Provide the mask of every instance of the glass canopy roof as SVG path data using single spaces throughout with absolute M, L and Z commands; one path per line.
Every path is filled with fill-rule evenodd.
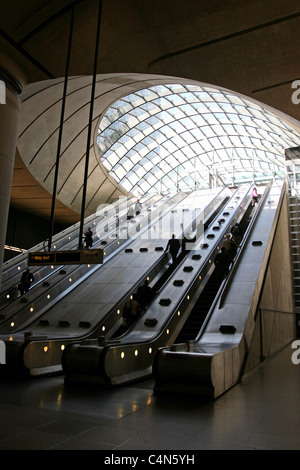
M 100 160 L 111 176 L 129 192 L 138 195 L 161 192 L 165 193 L 180 190 L 204 189 L 220 185 L 232 187 L 247 182 L 264 183 L 274 177 L 285 178 L 284 149 L 300 145 L 300 137 L 292 126 L 269 109 L 244 97 L 229 91 L 208 86 L 170 84 L 155 86 L 137 91 L 118 100 L 108 109 L 100 121 L 97 139 Z

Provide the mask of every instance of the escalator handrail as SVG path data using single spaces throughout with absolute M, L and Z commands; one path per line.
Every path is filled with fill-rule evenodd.
M 3 263 L 3 270 L 2 274 L 4 274 L 6 271 L 23 262 L 27 262 L 28 254 L 30 252 L 37 251 L 49 251 L 45 247 L 45 243 L 49 240 L 47 239 L 28 249 L 24 252 L 8 260 Z M 57 243 L 69 234 L 75 231 L 79 228 L 80 222 L 77 222 L 69 226 L 60 232 L 56 233 L 53 237 L 53 242 Z M 96 212 L 92 214 L 85 218 L 84 224 L 87 225 L 100 217 L 102 221 L 102 216 Z M 127 199 L 125 207 L 130 204 L 134 203 L 135 198 L 132 197 Z M 108 207 L 111 205 L 118 208 L 118 201 L 111 204 L 107 204 L 106 207 Z M 7 281 L 2 279 L 2 283 Z M 152 198 L 149 197 L 146 201 Z M 105 210 L 105 208 L 102 209 Z
M 179 261 L 179 262 L 171 273 L 159 289 L 153 291 L 153 297 L 150 302 L 145 308 L 142 313 L 143 317 L 147 312 L 147 310 L 154 301 L 159 295 L 169 281 L 169 278 L 175 274 L 181 268 L 183 263 L 185 262 L 185 258 Z M 210 201 L 209 205 L 204 208 L 202 212 L 205 212 L 209 206 L 214 205 L 212 210 L 220 212 L 221 208 L 220 207 L 224 205 L 219 203 L 219 208 L 215 210 L 215 208 L 217 205 L 217 201 L 220 196 L 226 188 L 224 186 L 215 197 Z M 134 323 L 123 333 L 118 336 L 113 338 L 119 339 L 126 336 L 133 328 L 134 330 Z M 140 279 L 135 285 L 132 290 L 131 295 L 133 294 L 137 287 L 142 283 Z M 192 226 L 194 221 L 182 232 L 182 237 Z M 162 258 L 167 257 L 166 253 L 157 261 L 157 264 L 161 262 Z M 127 293 L 122 300 L 121 303 L 129 297 Z M 216 220 L 216 216 L 210 224 L 211 226 L 214 220 Z M 170 269 L 173 265 L 171 263 L 169 267 Z M 146 277 L 143 275 L 142 280 Z M 211 216 L 207 219 L 209 220 Z M 109 312 L 107 316 L 111 313 Z M 197 220 L 197 217 L 194 219 Z
M 57 268 L 43 277 L 42 277 L 33 284 L 32 287 L 34 287 L 44 282 L 56 272 L 64 267 L 64 265 L 60 265 L 62 266 L 57 266 Z M 4 296 L 8 293 L 10 293 L 13 289 L 17 289 L 17 286 L 20 281 L 19 278 L 19 272 L 18 274 L 18 278 L 14 284 L 7 287 L 1 292 L 1 295 Z M 93 248 L 95 248 L 102 243 L 101 239 L 97 239 L 93 244 Z M 103 218 L 102 220 L 101 218 L 101 223 L 105 224 L 105 223 L 109 224 L 110 223 L 108 219 Z M 3 283 L 4 284 L 11 279 L 15 278 L 17 276 L 15 275 Z M 4 308 L 9 304 L 5 303 L 0 308 Z M 111 230 L 107 235 L 107 237 L 115 231 Z M 37 269 L 37 274 L 41 269 L 45 267 L 46 266 L 41 266 L 40 269 Z M 61 231 L 62 237 L 62 238 L 66 236 L 66 234 L 62 232 Z M 110 241 L 112 243 L 117 240 L 115 239 Z M 72 249 L 76 249 L 76 248 L 75 244 Z M 93 214 L 94 218 L 96 218 L 96 214 Z M 17 298 L 13 300 L 19 300 L 19 296 Z M 124 210 L 124 215 L 126 214 L 126 210 Z M 29 252 L 34 249 L 31 249 L 27 251 Z M 11 306 L 12 302 L 10 302 Z
M 140 279 L 136 281 L 136 282 L 132 287 L 131 292 L 127 292 L 120 300 L 118 303 L 118 306 L 122 305 L 127 300 L 129 296 L 133 295 L 137 289 L 148 276 L 150 272 L 143 274 Z M 215 205 L 217 205 L 217 201 L 221 194 L 224 192 L 225 188 L 222 188 L 214 198 L 209 202 L 208 206 L 205 207 L 202 212 L 208 209 L 206 208 L 213 204 L 215 209 Z M 151 304 L 154 300 L 159 294 L 162 288 L 168 281 L 168 279 L 160 289 L 154 292 L 153 298 L 150 303 L 141 314 L 144 315 Z M 164 258 L 168 258 L 165 251 L 160 258 L 151 266 L 151 270 L 161 263 Z M 101 318 L 101 323 L 105 322 L 105 320 L 115 311 L 116 307 L 115 305 L 106 315 L 102 320 Z M 130 328 L 123 333 L 119 336 L 113 338 L 115 342 L 115 340 L 127 335 L 130 330 L 135 327 L 131 324 Z M 182 263 L 180 262 L 175 268 L 174 273 L 178 269 Z M 180 204 L 176 202 L 173 208 Z M 93 331 L 97 330 L 99 326 L 96 326 Z M 196 217 L 195 221 L 198 218 Z M 192 225 L 193 221 L 191 224 Z
M 216 209 L 218 199 L 223 192 L 227 188 L 223 187 L 217 195 L 213 198 L 208 207 L 213 204 L 213 209 L 214 213 L 208 219 L 209 225 L 207 229 L 212 225 L 216 219 L 216 215 L 214 218 L 213 216 L 217 211 L 218 215 L 222 209 L 224 200 Z M 168 282 L 170 277 L 175 275 L 177 271 L 180 271 L 184 262 L 186 261 L 185 256 L 182 259 L 180 255 L 178 257 L 178 262 L 175 267 L 171 270 L 171 274 L 167 278 L 160 287 L 160 288 L 155 290 L 155 296 L 160 294 L 163 289 Z M 192 226 L 197 217 L 195 219 L 186 229 L 182 231 L 181 236 L 181 240 L 187 233 L 191 231 Z M 202 213 L 204 213 L 207 207 L 203 209 Z M 169 268 L 172 268 L 173 264 L 170 264 Z M 224 194 L 225 205 L 226 203 L 226 198 Z M 205 228 L 204 231 L 205 234 Z
M 46 304 L 40 308 L 35 317 L 32 317 L 32 322 L 34 322 L 43 315 L 59 301 L 79 284 L 83 282 L 85 278 L 91 275 L 102 266 L 97 265 L 90 270 L 88 274 L 86 273 L 82 276 L 71 286 L 63 292 L 59 292 L 59 295 L 53 299 L 51 303 L 46 302 Z M 178 194 L 176 194 L 168 199 L 167 204 L 170 204 L 170 201 L 173 201 L 171 207 L 175 207 L 179 202 L 173 200 L 177 198 Z M 171 210 L 169 206 L 163 213 L 159 212 L 154 220 L 160 219 L 168 210 Z M 50 287 L 57 289 L 62 282 L 64 282 L 65 278 L 63 279 L 59 279 L 57 283 Z M 24 304 L 17 313 L 12 314 L 14 315 L 18 315 L 24 310 L 28 308 L 28 304 Z M 34 299 L 30 299 L 30 302 L 36 301 L 40 298 L 44 296 L 45 292 L 38 294 Z M 128 239 L 122 246 L 120 249 L 124 248 L 126 245 L 131 243 L 134 239 L 134 237 Z M 2 324 L 4 324 L 11 321 L 12 316 L 8 316 Z M 19 331 L 23 331 L 25 327 L 21 324 Z M 141 233 L 147 229 L 146 225 L 139 233 Z M 82 266 L 78 266 L 74 269 L 80 270 Z M 128 294 L 124 294 L 124 298 L 128 298 Z M 105 318 L 111 314 L 111 310 L 105 317 Z M 115 256 L 116 252 L 111 255 Z M 141 283 L 142 279 L 138 282 Z M 187 193 L 184 197 L 187 197 Z M 103 323 L 104 319 L 101 320 Z M 94 328 L 97 329 L 97 327 Z
M 229 289 L 233 278 L 241 260 L 244 248 L 248 242 L 249 239 L 254 227 L 259 214 L 270 192 L 273 182 L 274 181 L 270 181 L 265 189 L 264 193 L 252 218 L 245 232 L 241 243 L 239 247 L 239 250 L 235 258 L 235 261 L 230 271 L 223 289 L 220 295 L 219 309 L 221 309 L 223 305 Z
M 173 312 L 166 320 L 166 322 L 168 322 L 178 309 L 178 305 L 182 302 L 186 295 L 186 290 L 182 295 L 181 299 L 179 299 L 173 307 Z M 243 197 L 238 206 L 239 207 L 243 204 L 245 200 L 248 196 L 251 189 L 249 186 L 249 190 L 247 192 Z M 193 280 L 190 282 L 189 286 L 193 286 L 192 285 L 198 278 L 199 274 L 198 270 L 194 276 Z M 232 195 L 228 203 L 228 205 L 232 199 L 233 201 L 240 188 L 237 188 L 235 192 Z M 166 285 L 170 282 L 172 282 L 173 277 L 176 272 L 178 267 L 177 266 L 168 281 L 165 285 Z M 160 336 L 163 329 L 165 325 L 165 323 L 164 323 L 159 331 L 156 332 L 156 338 Z M 124 335 L 125 340 L 126 336 L 136 329 L 134 324 L 134 327 L 126 332 Z M 217 221 L 220 217 L 220 213 L 218 213 L 214 219 L 214 221 Z M 214 248 L 218 245 L 218 241 L 215 241 L 213 247 L 214 245 Z M 146 313 L 148 308 L 152 305 L 152 301 L 147 308 L 145 312 Z M 221 213 L 223 210 L 225 209 L 221 209 Z M 202 267 L 199 269 L 203 269 L 203 265 Z M 233 214 L 232 219 L 234 216 Z
M 235 257 L 233 266 L 232 266 L 228 275 L 222 282 L 218 290 L 214 300 L 198 333 L 195 340 L 195 344 L 198 341 L 204 332 L 207 325 L 219 301 L 219 307 L 217 308 L 221 309 L 224 302 L 232 281 L 234 274 L 241 259 L 245 245 L 247 242 L 253 229 L 256 220 L 271 188 L 273 182 L 269 182 L 264 192 L 263 196 L 260 200 L 257 208 L 245 232 L 241 243 L 239 247 L 239 250 Z

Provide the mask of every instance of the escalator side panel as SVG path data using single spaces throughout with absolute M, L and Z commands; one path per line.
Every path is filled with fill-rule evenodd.
M 193 273 L 185 272 L 184 274 L 189 281 L 184 286 L 183 291 L 178 291 L 178 287 L 173 285 L 174 278 L 170 279 L 167 290 L 161 293 L 162 297 L 167 292 L 170 302 L 166 302 L 167 307 L 163 307 L 162 298 L 158 298 L 148 310 L 146 317 L 141 318 L 130 332 L 121 339 L 121 344 L 112 344 L 106 348 L 104 363 L 104 374 L 110 378 L 112 384 L 118 384 L 146 376 L 151 371 L 154 352 L 160 347 L 174 343 L 176 329 L 184 317 L 179 317 L 179 305 L 181 304 L 183 313 L 188 312 L 188 291 L 194 286 L 189 284 L 191 279 L 198 279 L 199 269 L 205 259 L 206 270 L 210 270 L 209 257 L 211 253 L 211 246 L 215 250 L 219 249 L 218 244 L 235 220 L 235 216 L 239 213 L 244 214 L 249 202 L 250 187 L 242 187 L 231 199 L 222 213 L 226 213 L 222 229 L 216 237 L 212 229 L 215 239 L 207 239 L 207 243 L 203 243 L 203 239 L 199 240 L 199 248 L 190 255 L 188 262 L 195 266 Z M 196 260 L 192 259 L 195 254 L 202 253 Z M 179 294 L 180 302 L 176 301 Z M 94 372 L 99 375 L 99 370 Z
M 183 391 L 180 384 L 184 375 L 186 384 L 184 392 L 188 394 L 198 393 L 200 396 L 205 388 L 207 396 L 215 398 L 237 383 L 239 379 L 243 362 L 250 346 L 255 324 L 255 316 L 264 276 L 270 253 L 285 187 L 284 183 L 273 184 L 268 198 L 259 213 L 247 244 L 244 249 L 221 309 L 217 303 L 201 336 L 193 345 L 193 352 L 185 351 L 186 365 L 190 371 L 187 379 L 186 372 L 181 369 L 182 358 L 178 352 L 178 363 L 176 359 L 176 351 L 172 356 L 172 361 L 169 361 L 168 350 L 161 350 L 159 358 L 155 361 L 155 368 L 154 375 L 156 380 L 155 393 L 162 393 L 173 390 Z M 197 387 L 197 378 L 199 374 L 199 368 L 210 369 L 200 387 Z M 176 369 L 176 375 L 171 371 Z M 169 377 L 164 381 L 164 375 Z M 166 372 L 170 366 L 170 371 Z

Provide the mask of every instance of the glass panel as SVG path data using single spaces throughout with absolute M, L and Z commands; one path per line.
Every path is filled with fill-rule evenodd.
M 273 173 L 274 168 L 278 174 L 284 175 L 285 167 L 283 154 L 285 148 L 300 145 L 300 138 L 293 125 L 263 106 L 237 94 L 222 90 L 212 86 L 201 86 L 185 84 L 170 84 L 155 86 L 135 92 L 116 101 L 106 112 L 99 125 L 97 139 L 100 160 L 115 179 L 129 192 L 139 191 L 139 194 L 156 191 L 162 189 L 167 191 L 175 188 L 177 170 L 191 174 L 181 175 L 180 187 L 192 188 L 194 183 L 194 175 L 197 171 L 197 180 L 207 188 L 208 167 L 214 166 L 227 184 L 232 185 L 232 169 L 234 169 L 236 181 L 251 181 L 254 161 L 255 176 L 265 182 Z

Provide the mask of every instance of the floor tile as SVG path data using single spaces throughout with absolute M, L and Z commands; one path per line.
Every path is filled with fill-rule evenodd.
M 291 348 L 288 347 L 264 363 L 251 375 L 214 401 L 208 402 L 198 397 L 177 396 L 173 394 L 166 396 L 153 395 L 154 380 L 150 379 L 128 386 L 104 390 L 98 387 L 64 385 L 64 376 L 13 382 L 0 380 L 0 450 L 98 450 L 112 456 L 111 452 L 163 450 L 172 452 L 210 450 L 274 450 L 300 450 L 299 428 L 300 418 L 299 392 L 300 388 L 300 367 L 291 363 Z

